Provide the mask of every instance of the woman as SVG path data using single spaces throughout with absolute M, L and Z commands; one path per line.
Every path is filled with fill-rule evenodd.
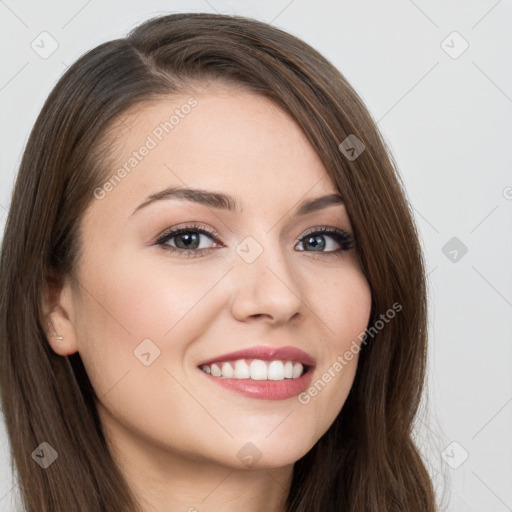
M 425 379 L 427 340 L 424 264 L 416 230 L 393 160 L 362 101 L 339 72 L 310 46 L 281 30 L 258 21 L 236 16 L 185 13 L 157 17 L 135 28 L 127 38 L 106 42 L 84 55 L 65 73 L 49 96 L 28 140 L 13 194 L 1 255 L 1 372 L 2 404 L 22 497 L 26 511 L 333 511 L 434 511 L 436 506 L 431 481 L 410 434 Z

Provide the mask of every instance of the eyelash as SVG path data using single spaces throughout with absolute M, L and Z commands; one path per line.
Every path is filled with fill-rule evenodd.
M 181 234 L 193 232 L 203 234 L 210 237 L 217 243 L 221 243 L 220 238 L 216 232 L 200 226 L 192 224 L 165 232 L 154 244 L 160 246 L 165 250 L 173 253 L 177 252 L 186 257 L 192 258 L 195 257 L 201 257 L 202 253 L 211 249 L 199 249 L 191 250 L 183 249 L 172 246 L 166 243 L 173 238 Z M 330 256 L 341 256 L 344 252 L 354 248 L 354 240 L 352 234 L 337 228 L 325 227 L 313 228 L 296 240 L 296 244 L 302 242 L 306 237 L 320 234 L 332 236 L 342 248 L 331 251 L 310 251 L 302 250 L 299 252 L 309 252 L 323 254 Z

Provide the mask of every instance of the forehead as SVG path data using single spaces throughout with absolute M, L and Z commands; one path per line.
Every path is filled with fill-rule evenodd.
M 205 189 L 220 190 L 242 199 L 244 210 L 274 202 L 286 202 L 289 207 L 306 197 L 337 192 L 320 159 L 305 135 L 293 119 L 270 100 L 258 94 L 243 90 L 217 87 L 217 89 L 162 97 L 138 105 L 117 121 L 109 131 L 112 156 L 105 181 L 112 177 L 117 183 L 111 187 L 106 198 L 113 207 L 120 207 L 121 203 L 138 204 L 148 195 L 168 186 L 193 186 Z M 123 176 L 120 181 L 115 174 Z

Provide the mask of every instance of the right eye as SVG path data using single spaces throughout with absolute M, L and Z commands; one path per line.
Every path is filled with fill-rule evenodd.
M 171 230 L 165 233 L 156 243 L 164 249 L 173 253 L 178 253 L 188 257 L 193 257 L 200 256 L 203 252 L 209 248 L 199 248 L 202 237 L 207 237 L 221 243 L 216 233 L 200 226 L 194 225 L 190 225 Z M 174 245 L 171 245 L 169 242 L 174 239 Z

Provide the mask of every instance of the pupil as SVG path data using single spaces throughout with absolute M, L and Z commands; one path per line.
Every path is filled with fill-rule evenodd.
M 183 248 L 190 249 L 192 244 L 194 246 L 191 248 L 197 248 L 199 240 L 199 234 L 195 233 L 185 233 L 179 235 L 176 240 L 176 244 L 179 248 Z M 180 247 L 180 243 L 177 243 L 180 241 L 184 243 L 184 247 Z
M 184 249 L 196 248 L 198 247 L 199 237 L 198 233 L 183 233 L 178 236 L 176 244 L 179 248 L 186 248 Z M 306 239 L 306 245 L 318 251 L 322 251 L 325 247 L 325 238 L 321 235 L 317 235 L 315 236 L 311 236 Z M 180 247 L 181 244 L 184 247 Z
M 314 248 L 319 248 L 320 251 L 325 248 L 325 241 L 322 235 L 317 235 L 315 236 L 310 236 L 307 240 L 307 245 L 308 245 Z

